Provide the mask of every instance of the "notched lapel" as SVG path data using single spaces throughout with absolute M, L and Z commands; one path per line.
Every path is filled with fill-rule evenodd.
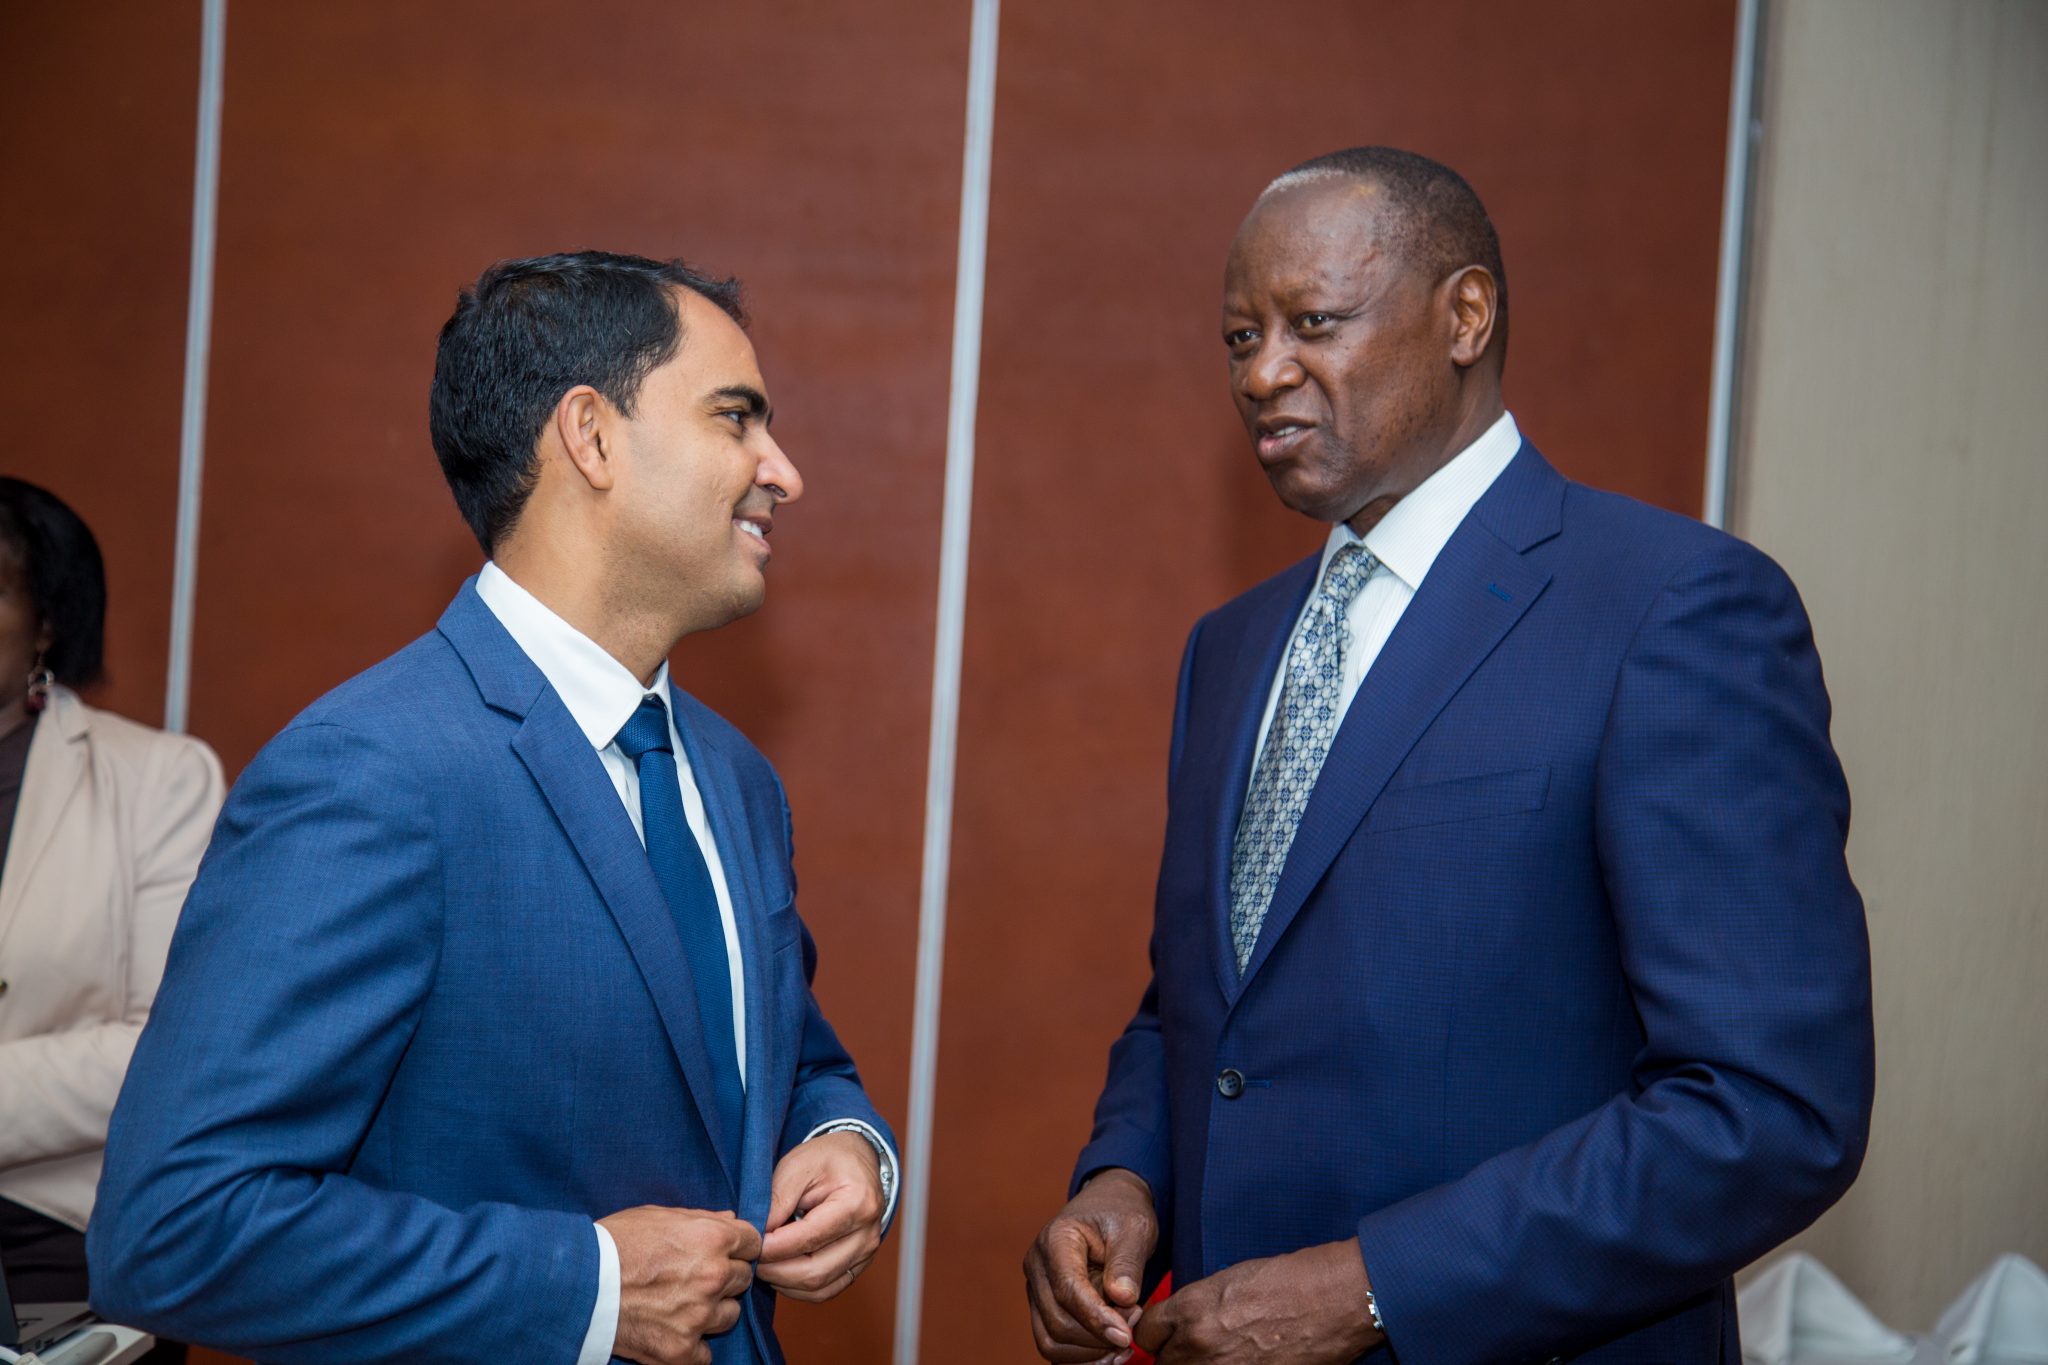
M 1522 617 L 1549 583 L 1549 575 L 1529 564 L 1478 517 L 1469 516 L 1451 538 L 1364 679 L 1331 746 L 1302 818 L 1252 955 L 1230 993 L 1234 1001 L 1262 965 L 1403 760 L 1449 700 Z
M 711 1098 L 715 1093 L 711 1066 L 702 1038 L 693 983 L 671 913 L 645 853 L 596 753 L 552 689 L 544 691 L 528 713 L 511 746 L 533 777 L 592 878 L 646 982 L 661 1022 L 681 1065 L 693 1099 L 729 1178 L 737 1183 L 733 1156 L 719 1140 L 720 1124 Z
M 33 797 L 18 804 L 16 820 L 6 847 L 5 870 L 0 873 L 0 936 L 11 927 L 24 892 L 69 807 L 83 789 L 89 768 L 89 719 L 83 704 L 62 691 L 53 694 L 54 704 L 38 721 L 24 769 L 24 794 Z

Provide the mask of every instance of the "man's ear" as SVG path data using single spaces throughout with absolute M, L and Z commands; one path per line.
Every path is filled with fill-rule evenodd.
M 1450 359 L 1462 369 L 1473 365 L 1485 354 L 1497 321 L 1497 284 L 1489 269 L 1474 264 L 1457 271 L 1445 281 L 1454 326 Z
M 594 491 L 608 491 L 615 481 L 617 466 L 615 462 L 618 419 L 618 412 L 596 389 L 580 384 L 564 393 L 551 414 L 550 426 L 569 464 Z

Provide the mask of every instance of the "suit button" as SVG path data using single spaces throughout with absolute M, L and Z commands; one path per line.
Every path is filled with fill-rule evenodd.
M 8 983 L 5 979 L 0 979 L 0 997 L 4 997 L 8 990 Z
M 1216 1087 L 1220 1095 L 1226 1099 L 1236 1099 L 1242 1094 L 1245 1087 L 1245 1078 L 1241 1072 L 1233 1068 L 1226 1068 L 1219 1073 L 1216 1080 Z

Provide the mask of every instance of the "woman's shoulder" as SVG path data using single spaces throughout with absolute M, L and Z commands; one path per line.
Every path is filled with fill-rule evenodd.
M 59 689 L 52 694 L 57 708 L 71 712 L 60 717 L 69 730 L 82 731 L 100 763 L 136 781 L 177 780 L 179 775 L 189 775 L 218 784 L 221 765 L 209 745 L 194 736 L 166 731 L 137 721 L 110 710 L 93 707 L 65 689 Z

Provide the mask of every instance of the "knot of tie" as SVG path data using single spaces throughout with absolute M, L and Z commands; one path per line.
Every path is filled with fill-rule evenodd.
M 628 759 L 636 763 L 643 754 L 654 751 L 671 752 L 667 712 L 659 698 L 648 694 L 616 736 L 615 742 Z
M 1379 566 L 1380 561 L 1359 542 L 1352 542 L 1339 549 L 1326 566 L 1320 593 L 1331 601 L 1340 615 L 1345 612 Z

